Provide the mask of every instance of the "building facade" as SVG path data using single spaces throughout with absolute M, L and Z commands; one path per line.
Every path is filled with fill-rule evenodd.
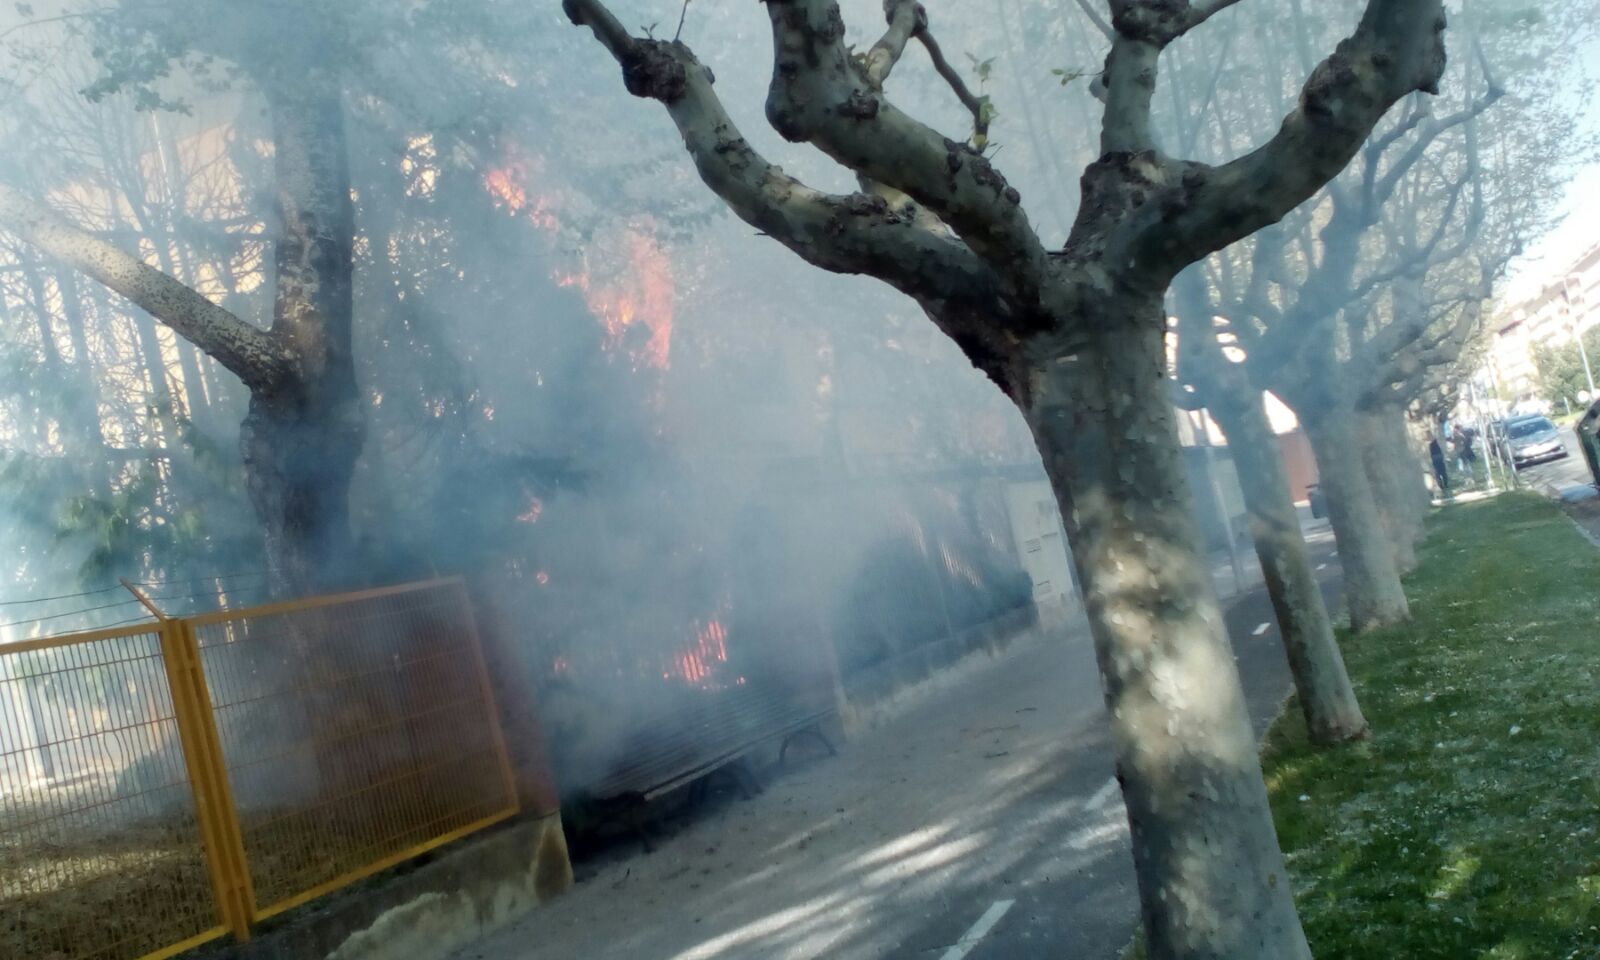
M 1494 328 L 1491 358 L 1492 370 L 1505 400 L 1514 403 L 1530 400 L 1538 394 L 1538 373 L 1534 358 L 1535 348 L 1561 346 L 1600 324 L 1600 243 L 1588 250 L 1534 297 L 1514 306 L 1499 318 Z

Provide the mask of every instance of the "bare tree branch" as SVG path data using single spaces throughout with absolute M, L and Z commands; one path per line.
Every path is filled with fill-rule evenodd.
M 1020 195 L 984 157 L 903 113 L 871 86 L 844 46 L 844 29 L 835 0 L 784 0 L 766 4 L 774 35 L 775 68 L 767 103 L 768 117 L 777 131 L 791 141 L 810 143 L 857 174 L 899 190 L 929 208 L 998 272 L 1010 298 L 1028 309 L 1039 300 L 1048 256 L 1022 208 Z
M 973 144 L 980 153 L 986 148 L 990 123 L 989 111 L 984 100 L 972 93 L 957 71 L 952 67 L 929 29 L 925 26 L 916 35 L 927 51 L 935 69 L 951 88 L 955 95 L 973 116 L 974 129 Z
M 703 181 L 743 220 L 763 231 L 814 265 L 831 272 L 872 275 L 923 301 L 992 300 L 999 292 L 994 274 L 968 247 L 947 234 L 919 226 L 912 211 L 898 209 L 880 196 L 827 194 L 808 187 L 762 157 L 741 134 L 714 91 L 712 74 L 685 45 L 631 37 L 600 0 L 566 0 L 566 10 L 576 24 L 587 26 L 622 66 L 629 90 L 637 96 L 662 101 L 676 125 Z
M 680 41 L 687 18 L 687 13 L 691 0 L 683 0 L 680 16 L 680 20 L 674 35 L 674 42 Z
M 885 34 L 866 54 L 864 62 L 866 77 L 873 89 L 881 92 L 890 74 L 901 58 L 911 38 L 927 28 L 926 10 L 919 3 L 890 0 L 885 5 L 888 28 Z
M 1337 312 L 1408 276 L 1460 258 L 1477 245 L 1486 216 L 1475 119 L 1502 97 L 1493 83 L 1488 93 L 1463 110 L 1430 124 L 1384 178 L 1390 182 L 1375 190 L 1371 179 L 1384 151 L 1396 145 L 1429 115 L 1415 107 L 1394 128 L 1373 139 L 1366 149 L 1365 180 L 1359 200 L 1348 190 L 1332 191 L 1334 213 L 1319 233 L 1323 257 L 1298 285 L 1293 307 L 1272 317 L 1255 310 L 1259 302 L 1245 304 L 1255 315 L 1269 320 L 1270 335 L 1251 352 L 1251 362 L 1264 370 L 1287 370 L 1293 358 L 1304 358 L 1305 331 L 1313 324 L 1330 322 Z M 1358 282 L 1355 277 L 1362 241 L 1370 227 L 1378 225 L 1404 174 L 1413 172 L 1442 132 L 1459 126 L 1466 128 L 1465 165 L 1460 176 L 1450 179 L 1441 171 L 1443 207 L 1429 236 L 1420 243 L 1408 242 L 1394 231 L 1394 220 L 1386 221 L 1391 251 Z M 1422 334 L 1424 328 L 1396 322 L 1379 332 L 1380 342 L 1366 349 L 1357 341 L 1351 348 L 1369 358 L 1365 369 L 1377 368 Z M 1455 222 L 1462 192 L 1471 184 L 1473 205 L 1464 220 Z M 1445 244 L 1451 229 L 1457 229 L 1455 241 Z
M 1384 151 L 1393 141 L 1380 146 L 1374 151 L 1369 148 L 1367 156 L 1363 191 L 1369 219 L 1375 217 L 1377 209 L 1387 202 L 1402 179 L 1426 152 L 1443 134 L 1472 120 L 1484 113 L 1504 96 L 1505 90 L 1491 83 L 1485 95 L 1461 110 L 1446 117 L 1434 120 L 1415 138 L 1402 155 L 1379 178 L 1377 171 Z M 1402 135 L 1411 128 L 1401 130 Z
M 1224 10 L 1236 4 L 1240 0 L 1207 0 L 1197 3 L 1186 0 L 1108 0 L 1112 14 L 1111 23 L 1115 35 L 1148 42 L 1159 48 L 1163 48 Z M 1084 2 L 1080 0 L 1080 5 L 1093 14 Z
M 1170 204 L 1149 204 L 1138 227 L 1144 233 L 1137 245 L 1139 259 L 1167 266 L 1172 272 L 1281 218 L 1332 179 L 1361 148 L 1379 118 L 1398 100 L 1416 90 L 1435 94 L 1446 62 L 1442 34 L 1446 22 L 1442 0 L 1371 0 L 1356 31 L 1314 71 L 1302 91 L 1300 105 L 1285 120 L 1277 135 L 1259 149 L 1221 167 L 1185 164 Z
M 1364 165 L 1369 180 L 1376 178 L 1376 171 L 1382 157 L 1387 150 L 1416 128 L 1432 114 L 1427 101 L 1420 98 L 1412 98 L 1404 117 L 1383 134 L 1372 137 L 1363 151 Z
M 1396 318 L 1366 342 L 1351 346 L 1361 359 L 1359 366 L 1373 371 L 1367 389 L 1374 391 L 1409 379 L 1426 367 L 1454 361 L 1481 320 L 1484 305 L 1493 294 L 1494 283 L 1511 259 L 1510 253 L 1503 251 L 1486 260 L 1480 258 L 1478 265 L 1479 278 L 1439 303 L 1415 305 L 1413 315 Z
M 885 10 L 888 28 L 883 37 L 869 50 L 863 61 L 866 80 L 874 92 L 882 93 L 889 75 L 902 57 L 906 46 L 913 37 L 924 46 L 935 69 L 950 87 L 960 102 L 973 115 L 974 129 L 973 142 L 980 153 L 986 146 L 990 122 L 985 100 L 973 93 L 957 71 L 949 62 L 932 33 L 925 7 L 915 0 L 885 0 Z
M 1191 4 L 1189 17 L 1185 32 L 1194 29 L 1222 11 L 1241 1 L 1239 0 L 1209 0 L 1209 2 Z
M 1093 0 L 1076 0 L 1077 4 L 1098 30 L 1108 39 L 1115 39 L 1116 34 L 1108 20 L 1095 8 Z
M 73 225 L 11 187 L 0 184 L 0 224 L 46 254 L 82 272 L 125 297 L 240 377 L 251 389 L 271 388 L 288 372 L 289 359 L 268 333 L 255 327 L 186 286 L 118 248 Z
M 1105 107 L 1102 123 L 1101 150 L 1103 154 L 1138 153 L 1153 150 L 1155 145 L 1151 129 L 1152 102 L 1156 87 L 1157 69 L 1162 50 L 1161 44 L 1127 33 L 1119 20 L 1117 24 L 1117 32 L 1102 75 Z
M 1483 320 L 1484 299 L 1467 299 L 1457 305 L 1455 312 L 1438 318 L 1446 321 L 1432 336 L 1414 343 L 1394 356 L 1374 374 L 1371 385 L 1362 398 L 1367 404 L 1379 400 L 1412 399 L 1439 385 L 1439 372 L 1459 360 Z

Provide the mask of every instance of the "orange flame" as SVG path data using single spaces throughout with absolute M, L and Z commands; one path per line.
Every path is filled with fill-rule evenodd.
M 485 177 L 485 186 L 496 199 L 499 204 L 506 207 L 514 214 L 520 213 L 527 204 L 527 195 L 525 189 L 517 183 L 514 177 L 515 166 L 508 166 L 490 170 Z
M 549 198 L 542 196 L 530 197 L 524 184 L 530 180 L 529 163 L 514 151 L 503 166 L 489 170 L 484 177 L 484 184 L 499 206 L 506 208 L 513 216 L 525 216 L 543 231 L 554 232 L 560 228 L 561 223 Z
M 698 627 L 694 644 L 674 660 L 669 671 L 663 674 L 664 679 L 678 678 L 688 683 L 704 688 L 711 687 L 713 664 L 727 662 L 726 630 L 719 620 L 714 619 L 702 627 Z
M 613 281 L 598 284 L 586 270 L 575 273 L 557 273 L 553 278 L 558 285 L 578 289 L 605 330 L 605 348 L 614 352 L 623 346 L 635 372 L 646 367 L 663 370 L 669 367 L 676 287 L 669 258 L 645 230 L 628 228 L 628 270 Z M 503 165 L 486 172 L 483 183 L 498 205 L 514 215 L 527 217 L 536 227 L 553 233 L 562 227 L 553 202 L 548 196 L 530 195 L 526 185 L 538 170 L 538 159 L 528 160 L 511 149 Z
M 669 259 L 653 239 L 640 231 L 629 230 L 629 270 L 611 284 L 596 284 L 588 272 L 561 274 L 555 278 L 558 285 L 578 290 L 605 330 L 605 349 L 614 351 L 627 344 L 626 352 L 635 371 L 648 367 L 663 370 L 669 369 L 676 289 Z

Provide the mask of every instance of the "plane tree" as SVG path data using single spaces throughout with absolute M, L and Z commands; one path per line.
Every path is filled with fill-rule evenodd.
M 858 176 L 860 192 L 827 194 L 781 171 L 744 137 L 717 94 L 713 72 L 684 42 L 634 35 L 600 0 L 564 0 L 566 15 L 589 30 L 620 66 L 627 92 L 665 106 L 703 180 L 738 216 L 823 271 L 873 276 L 912 298 L 1021 409 L 1034 435 L 1062 509 L 1085 594 L 1115 738 L 1118 774 L 1129 813 L 1148 947 L 1153 957 L 1308 957 L 1275 835 L 1237 672 L 1190 511 L 1166 371 L 1166 288 L 1182 268 L 1284 217 L 1344 168 L 1391 105 L 1416 90 L 1434 91 L 1445 68 L 1443 4 L 1421 0 L 1370 0 L 1352 32 L 1313 71 L 1275 136 L 1240 157 L 1213 166 L 1160 151 L 1150 121 L 1162 51 L 1215 17 L 1269 16 L 1270 10 L 1226 1 L 1112 0 L 1107 21 L 1114 38 L 1099 81 L 1104 98 L 1099 155 L 1082 173 L 1080 207 L 1065 246 L 1048 250 L 1031 225 L 1020 196 L 981 149 L 986 111 L 959 77 L 947 77 L 956 96 L 972 110 L 977 130 L 964 142 L 945 136 L 896 108 L 885 85 L 913 42 L 938 56 L 929 13 L 921 4 L 892 0 L 885 5 L 886 31 L 859 56 L 847 43 L 842 12 L 833 0 L 774 0 L 765 4 L 773 39 L 767 119 L 786 140 L 811 145 Z
M 1247 486 L 1280 489 L 1269 509 L 1265 488 L 1250 496 L 1253 525 L 1272 531 L 1265 551 L 1295 574 L 1303 604 L 1278 603 L 1285 634 L 1326 631 L 1325 618 L 1309 582 L 1286 488 L 1269 477 L 1282 466 L 1266 456 L 1271 436 L 1260 401 L 1270 389 L 1294 408 L 1317 449 L 1323 484 L 1339 541 L 1351 622 L 1361 629 L 1405 618 L 1406 607 L 1398 576 L 1411 566 L 1420 525 L 1416 474 L 1395 466 L 1407 455 L 1405 392 L 1393 390 L 1383 371 L 1427 326 L 1405 310 L 1370 307 L 1392 292 L 1420 297 L 1451 263 L 1465 263 L 1469 285 L 1484 289 L 1517 247 L 1520 238 L 1536 233 L 1552 208 L 1552 174 L 1585 149 L 1579 135 L 1550 108 L 1551 96 L 1578 75 L 1565 38 L 1588 31 L 1592 9 L 1531 14 L 1518 4 L 1477 3 L 1453 33 L 1466 56 L 1456 58 L 1451 106 L 1441 114 L 1417 99 L 1373 133 L 1355 165 L 1298 214 L 1183 275 L 1175 286 L 1174 310 L 1184 324 L 1181 404 L 1211 406 L 1236 451 L 1261 468 L 1240 479 Z M 1281 92 L 1270 65 L 1247 91 L 1219 97 L 1221 149 L 1244 137 Z M 1306 29 L 1315 26 L 1294 4 L 1282 43 L 1261 44 L 1256 57 L 1305 57 Z M 1371 339 L 1385 350 L 1341 353 Z M 1216 334 L 1226 339 L 1236 364 L 1227 361 Z
M 1353 230 L 1345 224 L 1366 222 L 1368 213 L 1342 214 L 1340 203 L 1362 203 L 1334 190 L 1333 213 L 1320 223 L 1309 211 L 1256 237 L 1253 251 L 1236 253 L 1229 269 L 1191 270 L 1176 283 L 1175 309 L 1180 322 L 1180 377 L 1195 404 L 1210 409 L 1247 467 L 1241 473 L 1257 547 L 1275 594 L 1293 661 L 1319 655 L 1293 652 L 1300 641 L 1329 651 L 1295 669 L 1302 696 L 1319 688 L 1316 678 L 1301 677 L 1302 671 L 1330 670 L 1335 691 L 1341 686 L 1330 628 L 1311 577 L 1275 439 L 1268 423 L 1262 395 L 1270 391 L 1296 412 L 1315 450 L 1340 552 L 1351 623 L 1359 630 L 1403 620 L 1408 615 L 1394 550 L 1379 533 L 1382 523 L 1359 447 L 1356 402 L 1365 392 L 1352 385 L 1370 371 L 1355 365 L 1369 356 L 1340 351 L 1352 342 L 1341 338 L 1341 319 L 1365 317 L 1364 304 L 1410 271 L 1425 271 L 1430 258 L 1459 256 L 1475 236 L 1470 228 L 1448 252 L 1439 250 L 1464 184 L 1460 179 L 1440 190 L 1446 221 L 1416 248 L 1388 250 L 1375 270 L 1359 271 L 1363 242 L 1385 211 L 1372 208 L 1372 225 Z M 1330 740 L 1361 733 L 1356 713 L 1339 722 L 1337 712 L 1308 720 Z M 1403 347 L 1422 332 L 1409 324 L 1387 326 L 1383 340 Z M 1322 701 L 1348 714 L 1354 702 L 1324 691 L 1301 703 L 1310 712 Z M 1390 216 L 1417 212 L 1408 205 L 1396 205 Z

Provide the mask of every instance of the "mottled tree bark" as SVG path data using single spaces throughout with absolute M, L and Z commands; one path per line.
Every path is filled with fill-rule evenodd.
M 1416 567 L 1416 546 L 1420 531 L 1414 509 L 1414 501 L 1404 479 L 1409 466 L 1402 450 L 1397 450 L 1391 424 L 1392 418 L 1381 410 L 1362 409 L 1357 411 L 1355 427 L 1383 529 L 1392 546 L 1397 570 L 1403 576 Z
M 1151 957 L 1309 958 L 1275 833 L 1238 673 L 1189 505 L 1190 495 L 1175 433 L 1160 325 L 1144 322 L 1115 326 L 1065 360 L 1049 354 L 1040 357 L 1025 410 L 1059 500 L 1084 594 L 1115 738 L 1118 778 L 1128 810 L 1147 941 Z M 1128 317 L 1128 303 L 1106 304 L 1107 317 Z M 1159 315 L 1160 301 L 1139 306 L 1142 320 Z
M 1267 417 L 1263 392 L 1253 384 L 1244 365 L 1228 361 L 1214 333 L 1215 314 L 1200 268 L 1185 271 L 1173 285 L 1178 322 L 1180 380 L 1194 391 L 1186 402 L 1209 409 L 1226 434 L 1235 462 L 1257 555 L 1287 653 L 1298 698 L 1312 740 L 1330 745 L 1362 737 L 1369 729 L 1349 679 L 1322 593 L 1310 565 L 1279 445 Z
M 352 351 L 354 213 L 351 199 L 342 106 L 338 89 L 307 88 L 269 96 L 273 124 L 277 211 L 281 228 L 276 251 L 276 293 L 271 334 L 291 355 L 294 374 L 279 390 L 253 392 L 241 434 L 246 486 L 263 526 L 270 575 L 279 591 L 301 593 L 352 582 L 354 555 L 348 504 L 349 489 L 364 437 L 365 420 L 357 389 Z
M 1323 596 L 1306 553 L 1299 517 L 1291 496 L 1282 456 L 1260 396 L 1228 397 L 1215 393 L 1210 409 L 1225 432 L 1237 467 L 1255 547 L 1289 660 L 1301 709 L 1313 742 L 1332 744 L 1365 737 L 1368 729 L 1336 639 Z
M 1300 415 L 1314 450 L 1343 571 L 1343 585 L 1352 628 L 1359 633 L 1409 620 L 1409 606 L 1401 584 L 1393 548 L 1384 528 L 1366 466 L 1353 416 L 1347 410 L 1335 409 Z
M 1380 407 L 1376 410 L 1383 436 L 1382 442 L 1390 452 L 1390 462 L 1396 468 L 1397 488 L 1410 533 L 1415 543 L 1420 543 L 1424 535 L 1424 523 L 1431 508 L 1431 493 L 1425 481 L 1423 452 L 1416 442 L 1406 410 L 1399 406 Z

